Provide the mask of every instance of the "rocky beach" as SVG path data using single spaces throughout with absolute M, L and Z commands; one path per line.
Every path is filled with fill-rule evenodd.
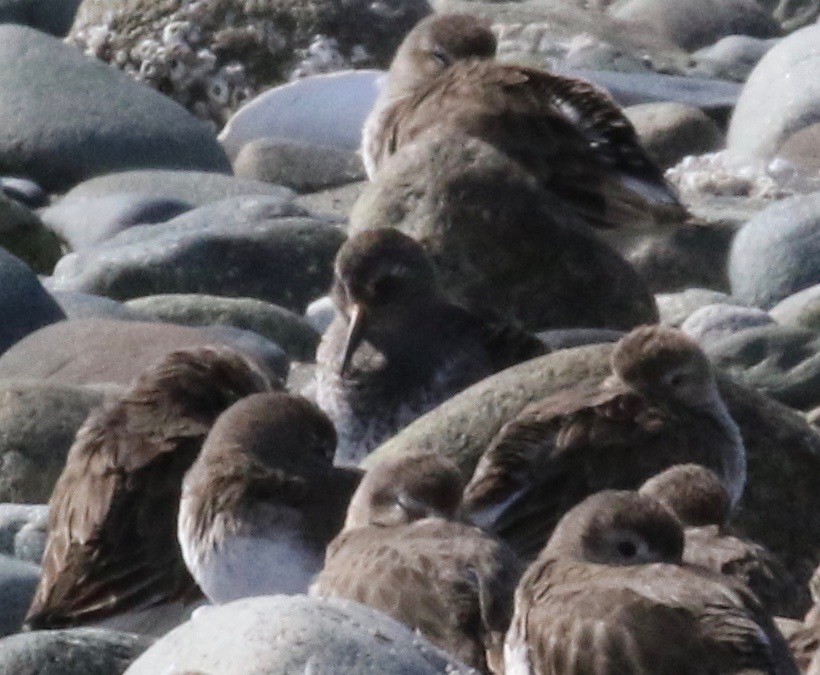
M 720 528 L 773 554 L 794 591 L 757 625 L 783 634 L 796 662 L 759 671 L 820 675 L 820 41 L 820 0 L 140 0 L 0 0 L 0 675 L 238 674 L 505 673 L 559 670 L 514 671 L 519 632 L 503 636 L 527 606 L 523 586 L 503 602 L 486 658 L 471 658 L 424 624 L 366 595 L 281 589 L 242 556 L 302 567 L 288 579 L 318 574 L 327 551 L 341 551 L 346 508 L 364 471 L 422 452 L 446 459 L 466 487 L 486 456 L 539 403 L 542 417 L 528 433 L 551 440 L 552 454 L 511 471 L 511 482 L 557 464 L 546 483 L 559 492 L 577 484 L 559 456 L 564 442 L 590 453 L 673 445 L 677 464 L 705 462 L 678 437 L 692 390 L 676 399 L 652 379 L 681 353 L 703 359 L 700 444 L 713 443 L 712 417 L 730 416 L 733 447 L 743 448 L 742 493 Z M 399 90 L 393 58 L 414 25 L 456 12 L 480 18 L 474 42 L 492 41 L 491 65 L 438 88 Z M 255 391 L 284 407 L 235 436 L 242 461 L 214 461 L 208 479 L 223 496 L 201 495 L 212 532 L 179 516 L 180 544 L 156 533 L 176 528 L 180 494 L 190 494 L 198 449 L 225 450 L 209 429 Z M 214 599 L 199 575 L 229 574 L 207 558 L 209 545 L 240 552 L 223 564 L 265 591 L 229 602 Z M 108 620 L 173 600 L 190 604 L 171 624 L 144 630 Z M 557 75 L 565 87 L 472 102 L 471 87 L 505 77 L 502 92 L 539 80 L 538 71 Z M 617 365 L 633 328 L 657 325 L 633 381 Z M 636 491 L 647 478 L 602 480 L 596 473 L 556 517 L 598 490 Z M 505 538 L 504 530 L 527 489 L 510 497 L 481 536 Z M 409 520 L 444 517 L 417 495 L 394 497 Z M 437 536 L 392 537 L 406 568 Z M 462 59 L 419 39 L 445 74 Z M 471 568 L 483 613 L 487 602 L 484 573 Z M 290 398 L 310 406 L 304 419 L 286 415 Z M 152 555 L 171 548 L 172 580 Z M 393 570 L 384 587 L 397 592 L 409 574 Z M 260 548 L 286 523 L 288 544 Z M 270 499 L 281 499 L 287 515 L 269 516 Z M 456 564 L 432 555 L 418 569 Z M 149 497 L 174 506 L 152 516 Z M 625 388 L 609 409 L 613 380 Z

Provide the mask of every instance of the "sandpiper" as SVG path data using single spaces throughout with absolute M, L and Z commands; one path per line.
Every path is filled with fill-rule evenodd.
M 329 545 L 324 567 L 311 589 L 311 594 L 355 600 L 385 612 L 417 630 L 434 643 L 483 672 L 502 672 L 503 639 L 511 617 L 512 597 L 521 569 L 515 554 L 499 540 L 457 520 L 462 486 L 461 477 L 455 465 L 436 454 L 419 454 L 382 461 L 366 474 L 353 500 L 344 531 Z
M 474 383 L 509 366 L 547 353 L 546 347 L 536 337 L 512 325 L 474 314 L 450 301 L 439 287 L 433 265 L 418 242 L 391 228 L 364 231 L 351 237 L 341 248 L 336 259 L 332 295 L 338 314 L 324 335 L 317 353 L 316 401 L 334 422 L 339 437 L 336 464 L 358 464 L 370 451 L 413 420 Z
M 583 498 L 602 489 L 636 489 L 649 478 L 677 463 L 698 463 L 714 471 L 726 488 L 732 505 L 738 502 L 746 479 L 746 455 L 740 432 L 721 398 L 710 363 L 697 344 L 678 330 L 655 325 L 636 328 L 618 341 L 612 353 L 612 375 L 601 384 L 587 384 L 552 395 L 525 408 L 517 418 L 505 424 L 482 456 L 465 491 L 465 511 L 474 522 L 504 538 L 523 557 L 531 557 L 541 548 L 560 517 Z
M 743 585 L 713 572 L 682 564 L 684 537 L 680 523 L 670 509 L 653 498 L 630 491 L 603 491 L 584 500 L 562 518 L 545 548 L 526 571 L 516 591 L 514 617 L 505 642 L 505 671 L 507 675 L 564 675 L 685 674 L 755 672 L 781 675 L 798 673 L 783 637 L 753 594 Z
M 342 528 L 346 510 L 361 475 L 358 471 L 333 467 L 332 460 L 337 438 L 331 422 L 314 404 L 303 398 L 279 391 L 248 396 L 228 408 L 215 422 L 196 461 L 185 476 L 179 510 L 178 535 L 185 563 L 209 600 L 217 605 L 248 596 L 305 593 L 313 576 L 321 569 L 326 545 Z
M 435 14 L 420 21 L 400 45 L 390 69 L 386 86 L 364 126 L 362 149 L 368 174 L 373 177 L 387 158 L 434 127 L 440 135 L 456 129 L 489 142 L 531 172 L 546 189 L 562 198 L 567 206 L 583 216 L 589 225 L 606 228 L 654 222 L 658 213 L 674 219 L 682 219 L 686 213 L 659 168 L 644 151 L 631 124 L 610 96 L 590 83 L 526 67 L 495 61 L 496 40 L 486 21 L 466 14 Z
M 93 412 L 78 432 L 50 499 L 49 534 L 43 558 L 42 576 L 25 622 L 30 629 L 58 628 L 95 623 L 130 631 L 160 633 L 183 620 L 202 595 L 185 566 L 176 537 L 176 519 L 183 476 L 194 461 L 210 426 L 221 412 L 240 397 L 274 387 L 272 379 L 238 352 L 224 347 L 205 347 L 174 351 L 140 376 L 123 395 Z

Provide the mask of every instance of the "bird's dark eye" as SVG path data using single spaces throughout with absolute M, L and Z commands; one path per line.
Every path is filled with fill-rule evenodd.
M 684 374 L 680 373 L 674 373 L 669 379 L 669 383 L 671 386 L 676 388 L 682 386 L 685 382 L 686 379 Z
M 440 48 L 436 48 L 430 53 L 439 66 L 449 66 L 451 63 L 451 59 L 449 55 L 446 51 Z
M 375 281 L 373 285 L 373 297 L 376 302 L 385 302 L 391 299 L 397 292 L 400 288 L 401 284 L 400 280 L 393 276 L 384 276 Z
M 617 548 L 619 554 L 626 558 L 631 558 L 635 556 L 637 552 L 637 547 L 633 542 L 629 541 L 622 541 L 618 543 Z

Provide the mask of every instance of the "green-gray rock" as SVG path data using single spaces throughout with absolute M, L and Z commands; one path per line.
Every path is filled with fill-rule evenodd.
M 800 415 L 780 404 L 722 375 L 719 382 L 723 397 L 741 430 L 748 453 L 748 483 L 734 522 L 744 534 L 764 544 L 782 556 L 796 576 L 806 581 L 820 558 L 820 496 L 816 484 L 820 469 L 820 434 Z M 371 466 L 381 458 L 407 452 L 430 450 L 443 453 L 458 463 L 466 477 L 470 476 L 480 455 L 503 424 L 515 416 L 528 403 L 584 381 L 599 382 L 610 373 L 609 358 L 612 345 L 595 345 L 556 352 L 506 370 L 473 386 L 416 421 L 368 457 L 364 466 Z
M 8 197 L 0 189 L 0 245 L 28 264 L 36 273 L 49 274 L 63 252 L 59 238 L 43 224 L 36 214 L 15 200 Z

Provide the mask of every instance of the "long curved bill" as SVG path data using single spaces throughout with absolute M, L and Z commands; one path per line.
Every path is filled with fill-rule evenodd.
M 350 312 L 349 325 L 339 372 L 343 374 L 348 368 L 353 356 L 364 338 L 364 333 L 366 322 L 366 315 L 361 305 L 355 304 Z

